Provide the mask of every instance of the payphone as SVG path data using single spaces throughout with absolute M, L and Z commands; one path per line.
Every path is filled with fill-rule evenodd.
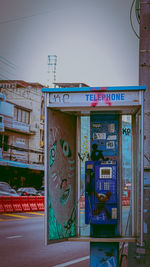
M 145 86 L 124 86 L 118 87 L 81 87 L 43 88 L 42 91 L 45 95 L 45 170 L 45 244 L 62 240 L 77 241 L 85 241 L 90 242 L 90 262 L 91 266 L 99 266 L 100 263 L 114 266 L 118 266 L 120 249 L 120 243 L 136 242 L 139 241 L 141 246 L 143 245 L 143 236 L 144 222 L 143 218 L 144 166 L 144 96 Z M 131 140 L 129 148 L 127 142 L 123 143 L 122 129 L 123 123 L 128 124 L 128 116 L 130 117 L 131 133 Z M 124 197 L 124 188 L 127 183 L 130 185 L 131 192 L 129 201 L 123 201 Z M 85 164 L 84 170 L 84 157 L 78 157 L 81 151 L 85 157 L 88 152 L 91 156 Z M 85 178 L 85 211 L 84 208 L 84 195 L 81 191 L 81 181 L 84 187 L 83 175 Z M 82 150 L 82 139 L 88 144 L 88 149 Z M 124 157 L 125 152 L 130 158 L 128 166 Z M 86 125 L 81 123 L 83 117 L 88 119 Z M 90 227 L 85 227 L 84 222 L 84 210 L 86 224 L 90 224 Z M 91 152 L 89 153 L 89 143 Z
M 85 223 L 91 225 L 91 236 L 114 236 L 118 235 L 118 225 L 119 215 L 118 208 L 119 210 L 118 199 L 119 178 L 118 175 L 118 137 L 119 119 L 118 115 L 109 115 L 93 114 L 91 117 L 91 160 L 86 162 L 85 163 Z

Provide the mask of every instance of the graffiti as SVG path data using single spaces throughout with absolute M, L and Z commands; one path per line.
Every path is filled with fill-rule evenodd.
M 60 191 L 60 202 L 62 205 L 66 204 L 69 198 L 71 190 L 71 185 L 69 184 L 67 179 L 62 177 L 62 179 L 59 177 L 61 177 L 61 173 L 63 173 L 63 171 L 61 168 L 60 172 L 58 169 L 57 173 L 52 173 L 52 177 L 53 181 L 55 184 L 55 188 L 59 187 L 58 186 L 58 183 L 60 183 L 60 187 L 59 185 Z M 72 155 L 71 150 L 69 144 L 65 141 L 61 139 L 60 140 L 60 145 L 62 149 L 62 151 L 65 157 L 71 157 Z M 56 140 L 50 149 L 50 166 L 51 168 L 54 163 L 56 158 L 57 148 L 57 142 Z M 72 171 L 76 168 L 73 166 L 71 166 L 73 162 L 74 165 L 75 161 L 74 160 L 70 160 L 68 163 L 68 170 L 70 171 Z M 67 178 L 69 174 L 69 178 L 73 176 L 73 174 L 68 172 L 67 174 Z M 59 152 L 60 154 L 60 151 Z
M 90 157 L 89 153 L 85 153 L 87 152 L 83 153 L 78 153 L 78 155 L 79 159 L 83 162 L 88 159 L 89 159 L 89 155 Z
M 117 253 L 118 249 L 117 244 L 109 243 L 94 243 L 90 245 L 91 251 L 91 255 L 90 266 L 97 266 L 114 267 L 118 266 L 118 261 L 117 257 L 118 257 Z
M 68 221 L 62 226 L 57 220 L 51 203 L 51 199 L 49 195 L 48 199 L 49 205 L 49 239 L 55 239 L 66 238 L 70 236 L 74 236 L 75 234 L 75 230 L 74 223 L 75 217 L 73 217 L 73 212 L 75 216 L 75 214 L 73 210 L 71 214 L 71 215 Z
M 64 228 L 66 229 L 66 233 L 69 232 L 70 234 L 72 226 L 73 225 L 75 224 L 76 215 L 76 211 L 75 206 L 72 211 L 71 215 L 68 221 L 64 224 Z
M 122 134 L 125 135 L 129 136 L 131 132 L 131 129 L 129 128 L 123 128 L 122 130 Z
M 94 95 L 90 95 L 90 97 L 93 96 L 93 100 L 91 102 L 91 106 L 94 107 L 98 105 L 100 101 L 105 103 L 106 105 L 111 106 L 112 104 L 110 97 L 109 96 L 111 95 L 106 95 L 101 92 L 99 93 L 95 93 Z
M 106 95 L 102 92 L 97 92 L 91 95 L 86 95 L 87 100 L 87 102 L 89 97 L 91 102 L 91 107 L 96 107 L 99 103 L 99 101 L 101 101 L 108 105 L 109 106 L 111 106 L 112 105 L 111 100 L 108 96 L 107 98 Z M 104 88 L 99 88 L 99 90 L 101 90 L 106 91 L 107 87 L 102 87 Z M 96 88 L 92 88 L 92 91 L 96 90 L 94 89 Z
M 73 228 L 73 210 L 72 188 L 74 179 L 75 161 L 72 157 L 72 152 L 70 147 L 67 141 L 63 140 L 61 137 L 61 130 L 58 128 L 54 128 L 51 132 L 52 136 L 52 140 L 55 137 L 54 143 L 49 147 L 50 155 L 49 165 L 51 170 L 50 179 L 49 183 L 51 194 L 51 209 L 53 209 L 53 214 L 55 215 L 56 225 L 62 225 L 62 232 L 67 231 L 63 235 L 65 238 L 70 232 L 74 233 Z M 71 217 L 69 216 L 71 211 Z M 59 161 L 59 166 L 58 164 Z
M 87 136 L 85 135 L 83 138 L 83 143 L 82 141 L 81 149 L 82 153 L 78 153 L 78 155 L 81 161 L 84 162 L 89 158 L 90 144 L 90 143 Z
M 57 142 L 56 140 L 50 149 L 50 168 L 52 166 L 55 160 L 56 154 Z
M 49 97 L 49 103 L 69 103 L 70 99 L 70 97 L 68 93 L 63 93 L 65 94 L 50 94 Z
M 49 223 L 49 239 L 52 240 L 56 239 L 63 238 L 75 235 L 75 224 L 69 221 L 70 217 L 73 220 L 72 212 L 74 207 L 75 191 L 75 166 L 76 162 L 75 157 L 75 143 L 74 138 L 73 140 L 76 124 L 75 118 L 69 117 L 62 113 L 54 111 L 50 111 L 49 114 L 50 126 L 48 129 L 48 192 L 50 199 L 49 213 L 48 217 Z M 68 100 L 67 99 L 67 95 L 64 94 L 64 101 Z M 56 99 L 58 100 L 58 96 Z M 64 227 L 67 226 L 67 228 Z
M 50 128 L 50 140 L 51 144 L 55 142 L 56 139 L 57 141 L 57 137 L 61 135 L 62 131 L 62 129 L 58 127 L 52 127 L 54 128 Z M 49 146 L 48 148 L 50 148 Z
M 63 152 L 64 156 L 69 157 L 73 156 L 72 155 L 69 145 L 66 141 L 62 140 L 60 140 L 60 142 Z

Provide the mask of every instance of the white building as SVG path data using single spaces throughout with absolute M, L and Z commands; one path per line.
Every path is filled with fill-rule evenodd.
M 42 185 L 44 173 L 44 166 L 43 168 L 44 160 L 44 100 L 41 91 L 43 85 L 36 83 L 29 83 L 22 81 L 18 81 L 1 80 L 0 83 L 0 162 L 1 180 L 9 182 L 12 186 L 15 185 L 19 186 L 26 185 L 32 185 L 38 188 Z

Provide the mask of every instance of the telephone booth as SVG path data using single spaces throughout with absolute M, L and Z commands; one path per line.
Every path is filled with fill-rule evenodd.
M 42 91 L 45 95 L 45 240 L 46 244 L 67 240 L 72 241 L 85 241 L 90 242 L 90 260 L 91 266 L 97 266 L 97 260 L 105 263 L 109 263 L 113 266 L 119 266 L 121 246 L 130 242 L 138 242 L 139 245 L 143 246 L 143 108 L 143 94 L 146 86 L 131 86 L 129 87 L 105 87 L 43 88 Z

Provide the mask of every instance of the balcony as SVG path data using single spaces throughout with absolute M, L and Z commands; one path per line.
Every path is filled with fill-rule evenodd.
M 14 121 L 13 119 L 13 124 L 12 125 L 13 129 L 18 130 L 22 132 L 25 132 L 30 133 L 30 125 L 22 122 Z
M 30 130 L 30 125 L 22 122 L 16 121 L 12 118 L 8 117 L 4 117 L 4 125 L 5 129 L 6 129 L 17 132 L 24 133 L 31 135 L 35 133 L 34 132 Z
M 17 167 L 34 169 L 39 170 L 44 170 L 44 152 L 42 151 L 33 150 L 28 148 L 23 148 L 15 146 L 9 145 L 7 145 L 7 149 L 4 150 L 4 146 L 2 143 L 2 147 L 0 149 L 0 166 L 10 166 Z M 6 150 L 8 151 L 5 151 Z

